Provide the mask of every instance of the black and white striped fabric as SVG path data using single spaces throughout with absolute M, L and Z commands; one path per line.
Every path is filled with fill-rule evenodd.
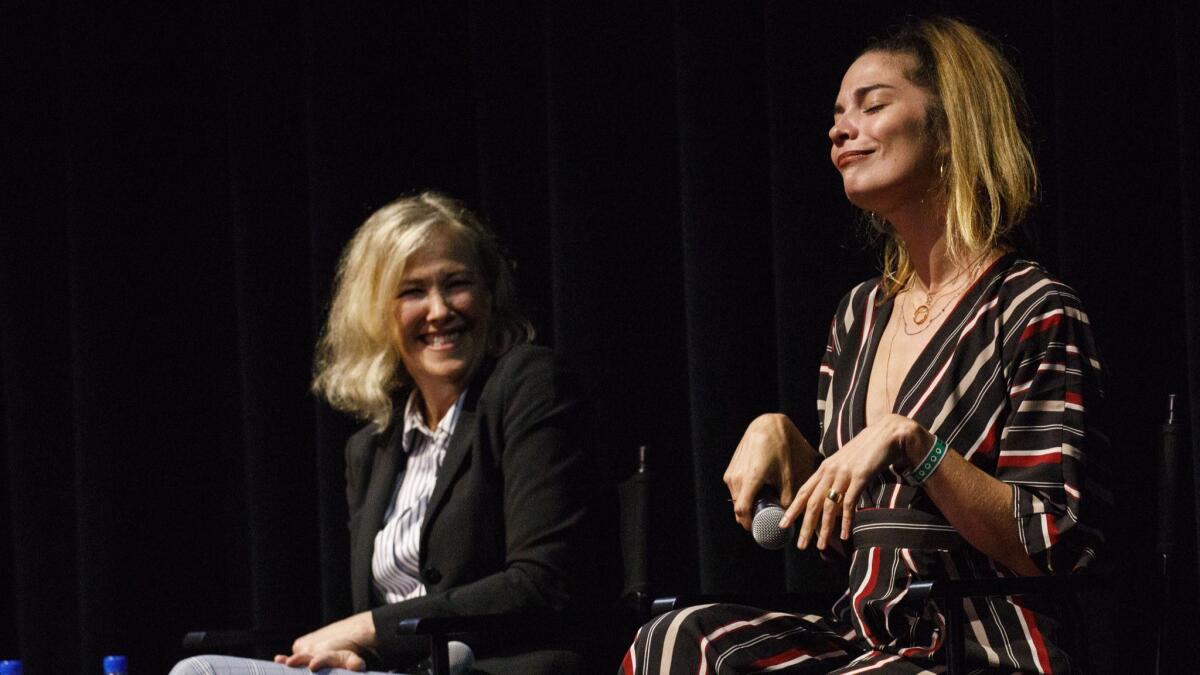
M 443 417 L 435 430 L 430 430 L 425 423 L 418 391 L 414 390 L 407 401 L 403 421 L 402 447 L 408 456 L 404 471 L 398 477 L 394 498 L 385 515 L 385 524 L 375 537 L 372 567 L 375 588 L 388 604 L 422 596 L 426 591 L 419 574 L 419 546 L 421 529 L 440 466 L 443 461 L 457 422 L 462 395 Z
M 1012 517 L 1030 558 L 1046 573 L 1066 574 L 1092 563 L 1100 548 L 1112 497 L 1107 490 L 1108 440 L 1096 424 L 1103 414 L 1102 368 L 1087 316 L 1074 292 L 1039 266 L 1010 254 L 993 264 L 956 305 L 911 368 L 899 390 L 894 412 L 917 420 L 975 466 L 1013 487 Z M 913 609 L 903 602 L 910 580 L 1007 576 L 1011 573 L 960 539 L 922 488 L 908 486 L 894 467 L 877 474 L 857 503 L 847 591 L 834 605 L 831 618 L 803 617 L 721 605 L 669 614 L 643 628 L 625 660 L 624 673 L 863 672 L 939 672 L 945 620 L 936 608 Z M 821 453 L 828 457 L 864 429 L 869 373 L 895 303 L 885 299 L 877 279 L 857 286 L 843 300 L 833 321 L 828 347 L 820 367 L 818 409 L 822 422 Z M 1029 597 L 978 598 L 967 602 L 967 664 L 979 672 L 1070 673 L 1074 667 L 1063 647 L 1064 619 L 1052 603 Z

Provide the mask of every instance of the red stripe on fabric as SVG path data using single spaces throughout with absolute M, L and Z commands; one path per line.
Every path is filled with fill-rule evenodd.
M 762 669 L 800 657 L 805 656 L 811 656 L 811 652 L 799 649 L 793 648 L 775 655 L 757 660 L 750 664 L 750 668 Z
M 634 675 L 633 650 L 633 646 L 626 653 L 622 663 L 621 668 L 623 675 Z
M 1045 515 L 1045 523 L 1048 539 L 1052 545 L 1058 541 L 1059 537 L 1059 532 L 1055 524 L 1054 518 L 1049 515 Z
M 1083 403 L 1083 397 L 1081 393 L 1070 391 L 1065 392 L 1065 402 L 1069 404 L 1082 405 Z
M 1045 644 L 1045 640 L 1035 620 L 1035 615 L 1013 599 L 1014 603 L 1022 614 L 1025 620 L 1034 649 L 1034 655 L 1042 673 L 1050 673 L 1052 672 L 1047 651 Z
M 1054 314 L 1026 327 L 1021 336 L 1020 341 L 1024 341 L 1031 336 L 1049 329 L 1050 328 L 1058 325 L 1061 322 L 1062 314 Z
M 757 617 L 750 619 L 740 619 L 727 623 L 712 630 L 701 638 L 699 642 L 700 660 L 698 675 L 705 675 L 708 671 L 708 652 L 713 642 L 718 639 L 724 638 L 733 633 L 761 625 L 773 619 L 785 615 L 776 612 L 762 611 Z
M 898 650 L 899 655 L 907 658 L 912 657 L 929 657 L 937 648 L 910 647 Z
M 995 449 L 998 436 L 998 429 L 999 427 L 998 420 L 994 420 L 987 433 L 981 442 L 976 452 L 987 456 Z
M 952 358 L 945 359 L 941 368 L 936 374 L 915 404 L 910 407 L 908 411 L 902 414 L 908 417 L 916 417 L 917 413 L 924 405 L 937 388 L 941 380 L 956 360 Z M 967 325 L 963 328 L 956 341 L 956 346 L 964 344 L 977 328 L 983 331 L 984 325 L 980 320 L 987 312 L 998 303 L 998 299 L 994 299 L 978 309 Z M 962 296 L 956 303 L 963 301 L 966 296 Z M 978 279 L 975 283 L 979 283 Z
M 870 574 L 867 583 L 861 592 L 856 595 L 853 601 L 856 614 L 860 617 L 865 639 L 872 645 L 878 645 L 878 641 L 871 632 L 863 615 L 863 606 L 870 597 L 878 582 L 881 559 L 881 550 L 874 547 L 871 551 L 869 564 Z
M 1056 464 L 1061 462 L 1061 450 L 1056 452 L 1039 455 L 1001 455 L 997 462 L 997 467 L 1026 467 L 1035 466 L 1043 464 Z

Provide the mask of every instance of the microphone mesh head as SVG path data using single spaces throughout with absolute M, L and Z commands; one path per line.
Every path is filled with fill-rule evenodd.
M 777 505 L 770 505 L 759 509 L 752 520 L 752 534 L 755 541 L 762 547 L 769 550 L 776 550 L 781 549 L 788 543 L 788 530 L 779 527 L 779 523 L 785 513 L 784 509 Z
M 450 640 L 447 644 L 447 651 L 449 671 L 451 675 L 465 675 L 473 671 L 473 667 L 476 660 L 473 650 L 470 646 L 463 642 L 455 640 Z

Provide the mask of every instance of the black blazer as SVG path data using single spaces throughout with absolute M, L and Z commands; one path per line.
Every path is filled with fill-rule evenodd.
M 406 460 L 401 443 L 403 420 L 399 410 L 382 434 L 373 424 L 353 435 L 346 446 L 346 474 L 350 521 L 352 598 L 355 611 L 373 610 L 380 659 L 385 667 L 395 667 L 408 647 L 393 632 L 402 618 L 566 609 L 606 585 L 597 581 L 612 577 L 613 570 L 598 570 L 597 536 L 590 526 L 599 482 L 585 431 L 585 417 L 572 381 L 562 375 L 549 349 L 521 344 L 497 360 L 487 359 L 472 377 L 426 513 L 420 540 L 420 569 L 427 596 L 384 605 L 372 585 L 371 560 L 375 538 Z M 536 673 L 542 660 L 501 659 L 496 669 L 488 670 L 487 654 L 476 648 L 478 668 L 491 672 Z

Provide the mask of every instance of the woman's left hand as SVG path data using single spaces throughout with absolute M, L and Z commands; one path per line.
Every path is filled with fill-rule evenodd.
M 802 549 L 807 547 L 814 532 L 818 531 L 817 548 L 824 550 L 840 515 L 841 521 L 840 539 L 849 539 L 856 504 L 863 490 L 876 473 L 889 464 L 907 459 L 906 446 L 925 447 L 932 444 L 932 435 L 912 419 L 891 413 L 865 429 L 820 464 L 808 480 L 802 484 L 779 526 L 786 527 L 802 516 L 798 545 Z M 840 495 L 838 501 L 828 498 L 832 491 Z
M 370 612 L 362 612 L 323 627 L 294 640 L 291 655 L 275 655 L 274 662 L 293 667 L 306 667 L 311 671 L 332 667 L 358 671 L 365 671 L 365 663 L 361 654 L 375 645 L 374 621 Z

